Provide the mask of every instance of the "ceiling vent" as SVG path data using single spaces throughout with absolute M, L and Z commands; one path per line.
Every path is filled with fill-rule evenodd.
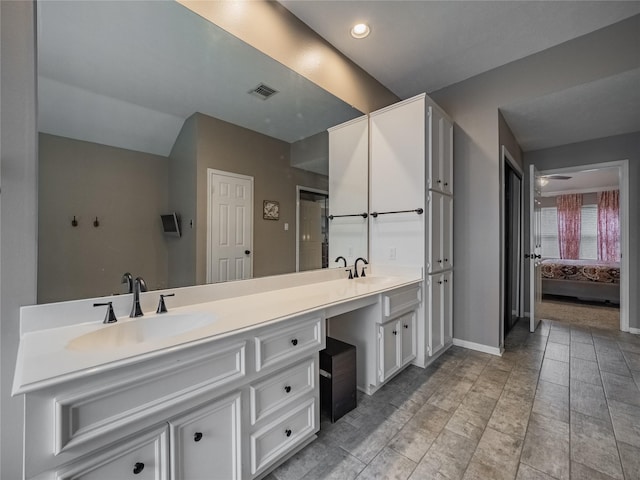
M 279 92 L 265 84 L 261 83 L 255 88 L 248 92 L 249 93 L 263 100 L 265 100 L 269 98 Z

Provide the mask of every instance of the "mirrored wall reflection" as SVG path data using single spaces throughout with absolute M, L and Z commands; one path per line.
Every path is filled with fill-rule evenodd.
M 301 189 L 299 191 L 299 198 L 298 209 L 299 213 L 298 234 L 298 271 L 304 271 L 322 268 L 328 268 L 329 264 L 328 252 L 329 246 L 329 222 L 328 218 L 329 210 L 329 194 L 325 191 Z
M 296 185 L 328 191 L 326 129 L 362 114 L 356 110 L 176 2 L 69 2 L 47 1 L 38 3 L 39 227 L 38 299 L 40 303 L 123 293 L 120 281 L 124 271 L 145 278 L 150 290 L 206 283 L 207 169 L 212 168 L 254 177 L 252 257 L 254 276 L 288 273 L 296 270 Z M 159 215 L 172 212 L 180 215 L 182 237 L 164 236 Z M 264 220 L 262 210 L 265 199 L 279 202 L 280 214 L 278 221 Z M 261 84 L 277 91 L 266 98 L 254 92 Z

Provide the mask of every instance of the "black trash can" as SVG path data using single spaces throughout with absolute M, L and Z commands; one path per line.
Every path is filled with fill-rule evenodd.
M 320 390 L 321 408 L 330 416 L 332 424 L 357 406 L 356 383 L 356 350 L 355 346 L 327 336 L 326 341 L 326 348 L 320 352 Z

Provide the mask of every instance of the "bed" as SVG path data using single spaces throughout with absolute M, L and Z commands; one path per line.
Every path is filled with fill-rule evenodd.
M 542 294 L 549 294 L 576 297 L 582 300 L 597 301 L 606 301 L 619 304 L 620 295 L 619 291 L 620 283 L 620 262 L 606 262 L 591 260 L 578 260 L 556 259 L 545 259 L 541 262 Z

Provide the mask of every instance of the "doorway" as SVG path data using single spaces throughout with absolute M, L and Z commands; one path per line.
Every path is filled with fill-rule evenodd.
M 503 284 L 502 288 L 503 292 L 503 327 L 505 336 L 513 328 L 522 315 L 522 235 L 523 175 L 521 170 L 513 160 L 506 149 L 504 149 L 503 160 L 503 183 L 502 187 L 503 219 Z
M 207 174 L 208 183 L 207 240 L 207 283 L 213 283 L 252 278 L 253 202 L 253 177 L 208 168 Z
M 328 232 L 329 226 L 327 217 L 329 196 L 327 191 L 297 186 L 297 191 L 296 252 L 296 271 L 303 271 L 319 269 L 328 267 Z
M 541 252 L 545 266 L 544 270 L 554 274 L 542 279 L 542 317 L 577 326 L 629 331 L 628 300 L 629 245 L 628 160 L 618 161 L 542 171 L 541 226 Z M 570 194 L 578 199 L 580 217 L 579 242 L 579 255 L 570 257 L 578 260 L 553 260 L 564 256 L 559 253 L 557 218 L 559 212 L 556 199 Z M 616 193 L 618 232 L 617 236 L 619 257 L 602 259 L 598 239 L 601 233 L 598 217 L 603 206 L 600 193 Z M 610 222 L 605 222 L 606 232 L 610 232 Z M 571 262 L 572 266 L 564 267 L 564 262 Z M 583 276 L 588 276 L 589 282 L 585 281 Z

